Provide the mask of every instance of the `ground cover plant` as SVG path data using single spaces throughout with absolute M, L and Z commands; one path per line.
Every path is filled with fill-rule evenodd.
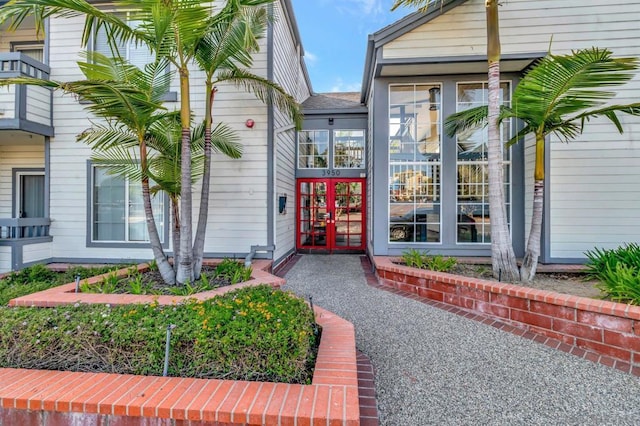
M 155 304 L 120 306 L 78 304 L 71 306 L 48 308 L 0 307 L 0 367 L 23 368 L 146 375 L 162 375 L 167 327 L 172 327 L 168 376 L 301 383 L 309 383 L 318 339 L 313 313 L 306 303 L 292 294 L 261 285 L 236 290 L 206 301 L 191 300 L 175 306 L 162 306 Z
M 114 272 L 93 285 L 86 282 L 80 283 L 80 290 L 85 293 L 104 293 L 150 295 L 170 295 L 187 296 L 246 281 L 251 279 L 252 267 L 245 267 L 243 263 L 230 259 L 225 259 L 215 267 L 203 266 L 201 276 L 192 283 L 188 281 L 182 286 L 169 285 L 164 282 L 154 262 L 150 262 L 149 271 L 141 272 L 135 267 L 130 268 L 126 277 L 118 277 Z
M 6 305 L 11 299 L 44 290 L 64 284 L 72 282 L 78 277 L 85 279 L 94 276 L 114 271 L 123 267 L 123 265 L 111 265 L 95 267 L 91 267 L 75 266 L 63 272 L 57 272 L 52 270 L 41 264 L 37 264 L 12 273 L 0 280 L 0 305 Z
M 587 274 L 591 278 L 601 281 L 597 286 L 610 299 L 615 301 L 640 305 L 640 246 L 636 243 L 630 243 L 614 249 L 607 250 L 595 248 L 595 249 L 586 253 L 588 260 L 587 266 L 588 270 Z

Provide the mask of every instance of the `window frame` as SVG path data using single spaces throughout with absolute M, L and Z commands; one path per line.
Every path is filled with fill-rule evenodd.
M 361 129 L 352 128 L 348 129 L 334 129 L 331 133 L 330 145 L 331 165 L 333 169 L 340 170 L 366 170 L 366 129 Z M 336 132 L 362 132 L 362 150 L 361 165 L 358 167 L 338 167 L 336 164 Z
M 95 165 L 89 159 L 87 162 L 87 188 L 86 199 L 87 203 L 86 214 L 86 247 L 92 247 L 115 248 L 146 248 L 150 247 L 150 241 L 142 241 L 94 240 L 94 191 L 95 179 L 94 170 L 97 168 L 104 168 L 104 166 Z M 171 231 L 170 226 L 170 212 L 169 199 L 168 194 L 164 193 L 155 196 L 162 196 L 163 208 L 163 235 L 161 238 L 162 247 L 166 249 L 169 247 L 169 240 Z M 126 196 L 125 214 L 128 218 L 129 206 L 129 188 L 130 182 L 128 178 L 125 178 L 125 192 Z M 128 222 L 124 221 L 126 237 L 128 234 Z

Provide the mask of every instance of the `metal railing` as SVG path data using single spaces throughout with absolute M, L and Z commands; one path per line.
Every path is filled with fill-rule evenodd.
M 14 240 L 34 238 L 49 237 L 49 231 L 51 220 L 48 218 L 10 218 L 8 219 L 0 219 L 0 240 Z

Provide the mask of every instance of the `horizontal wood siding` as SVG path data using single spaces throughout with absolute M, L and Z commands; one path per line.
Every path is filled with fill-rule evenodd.
M 44 168 L 44 143 L 43 138 L 34 136 L 34 139 L 30 139 L 25 135 L 15 135 L 10 142 L 0 138 L 0 218 L 9 218 L 14 217 L 12 210 L 13 201 L 12 198 L 12 191 L 13 169 L 18 168 Z
M 0 115 L 0 120 L 5 119 L 12 119 L 16 116 L 15 112 L 16 106 L 16 98 L 15 85 L 10 85 L 8 86 L 0 87 L 0 111 L 4 114 Z
M 0 52 L 11 52 L 11 42 L 27 42 L 40 43 L 43 41 L 38 39 L 36 33 L 35 28 L 29 28 L 25 25 L 21 28 L 14 31 L 2 31 L 0 34 Z
M 636 226 L 640 204 L 640 145 L 637 136 L 640 131 L 640 118 L 622 117 L 625 134 L 619 135 L 613 126 L 600 120 L 587 123 L 584 134 L 578 141 L 567 144 L 562 143 L 553 135 L 550 140 L 551 170 L 547 175 L 550 180 L 551 236 L 550 257 L 560 259 L 584 258 L 584 252 L 596 246 L 610 248 L 625 242 L 640 240 L 640 227 Z M 640 14 L 640 2 L 633 0 L 592 0 L 587 2 L 575 0 L 509 0 L 500 6 L 500 29 L 503 54 L 546 52 L 551 44 L 553 53 L 568 53 L 572 50 L 594 46 L 611 49 L 616 56 L 640 56 L 640 34 L 638 30 L 638 18 Z M 383 46 L 383 55 L 385 59 L 486 55 L 485 9 L 483 0 L 470 0 L 443 15 Z M 632 83 L 620 90 L 615 103 L 637 102 L 640 93 L 640 77 L 636 77 Z M 532 152 L 527 147 L 526 156 L 527 229 L 530 222 L 532 165 Z
M 273 259 L 279 259 L 295 248 L 296 197 L 295 192 L 295 161 L 296 131 L 290 118 L 284 113 L 276 108 L 274 112 L 275 174 L 275 205 L 276 248 Z M 310 96 L 310 89 L 306 83 L 302 66 L 299 48 L 291 32 L 290 23 L 284 13 L 282 4 L 279 0 L 274 7 L 276 18 L 274 25 L 274 81 L 281 86 L 299 102 L 302 102 Z M 286 213 L 282 214 L 278 213 L 278 197 L 286 195 L 287 199 Z
M 48 126 L 51 125 L 51 93 L 48 89 L 40 87 L 31 86 L 27 88 L 27 93 L 26 116 L 27 120 Z
M 11 252 L 12 248 L 8 246 L 0 246 L 0 274 L 12 271 L 11 270 Z
M 41 243 L 39 244 L 26 245 L 22 247 L 23 253 L 23 263 L 27 263 L 43 261 L 51 258 L 51 243 Z

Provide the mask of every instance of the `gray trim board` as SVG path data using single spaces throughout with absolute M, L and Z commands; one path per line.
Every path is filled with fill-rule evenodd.
M 540 262 L 545 263 L 551 262 L 551 205 L 550 189 L 551 167 L 551 151 L 550 136 L 545 137 L 545 170 L 544 193 L 544 204 L 542 228 L 541 243 L 541 251 Z
M 275 117 L 273 104 L 268 104 L 267 109 L 267 211 L 267 246 L 275 246 L 275 190 L 274 186 L 275 172 L 275 134 Z M 275 48 L 274 31 L 274 26 L 273 19 L 269 21 L 267 31 L 267 80 L 274 82 L 274 52 Z M 274 8 L 273 4 L 268 4 L 268 12 L 271 17 L 274 17 Z M 273 251 L 270 255 L 273 256 Z
M 50 202 L 51 180 L 51 142 L 49 137 L 45 137 L 44 145 L 45 161 L 44 167 L 45 173 L 45 199 L 44 201 L 45 217 L 50 217 Z

